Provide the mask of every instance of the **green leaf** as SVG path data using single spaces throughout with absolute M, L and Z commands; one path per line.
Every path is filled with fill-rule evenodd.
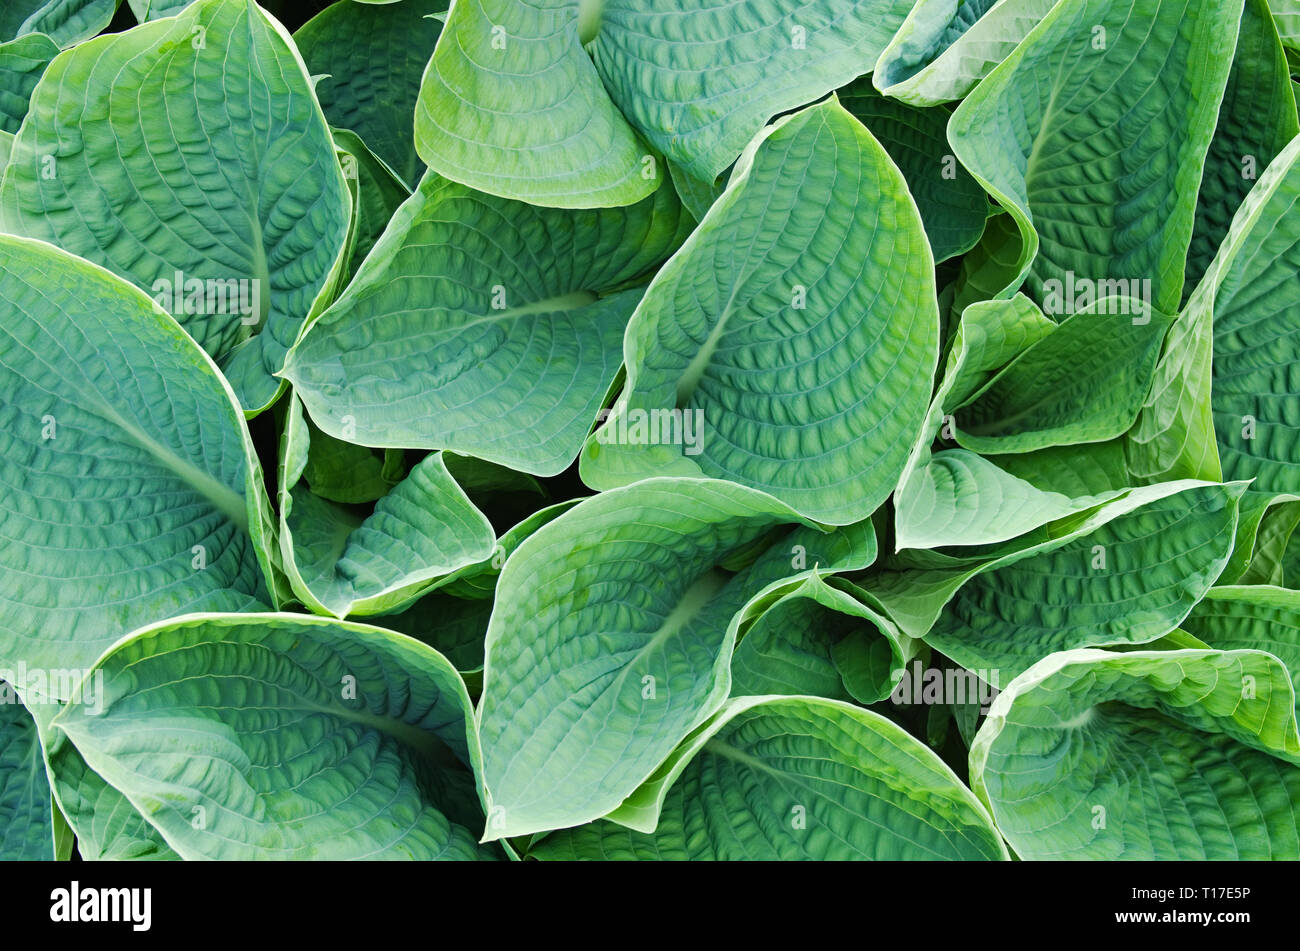
M 348 504 L 362 504 L 378 501 L 406 476 L 405 454 L 399 449 L 377 450 L 336 439 L 322 432 L 302 415 L 300 402 L 295 399 L 285 401 L 285 419 L 282 440 L 287 433 L 287 427 L 305 425 L 309 434 L 305 461 L 301 475 L 314 495 L 336 502 Z
M 1232 556 L 1215 584 L 1222 585 L 1242 584 L 1247 585 L 1265 584 L 1282 585 L 1286 551 L 1292 535 L 1300 520 L 1300 497 L 1283 494 L 1274 495 L 1248 491 L 1240 501 L 1238 526 Z
M 434 172 L 488 194 L 554 207 L 587 208 L 633 204 L 653 194 L 664 179 L 656 159 L 605 92 L 595 67 L 579 41 L 579 3 L 575 0 L 542 0 L 530 4 L 514 0 L 483 0 L 452 5 L 442 36 L 424 74 L 415 113 L 415 140 L 419 155 Z
M 274 528 L 257 458 L 232 393 L 206 354 L 142 293 L 97 266 L 30 239 L 0 235 L 0 380 L 0 482 L 4 487 L 9 540 L 0 559 L 0 657 L 36 668 L 88 667 L 107 645 L 142 624 L 191 611 L 260 609 L 273 598 L 266 588 L 274 573 Z
M 1003 543 L 941 551 L 908 550 L 900 552 L 891 563 L 867 576 L 853 575 L 848 579 L 864 588 L 862 600 L 887 614 L 908 637 L 926 637 L 958 590 L 977 576 L 1011 566 L 1023 560 L 1047 557 L 1043 565 L 1052 566 L 1051 556 L 1058 550 L 1084 541 L 1113 522 L 1134 514 L 1140 522 L 1144 508 L 1151 507 L 1156 516 L 1168 520 L 1170 512 L 1206 510 L 1211 529 L 1224 519 L 1219 509 L 1228 504 L 1234 519 L 1226 529 L 1226 547 L 1231 547 L 1237 500 L 1245 488 L 1244 482 L 1226 486 L 1186 480 L 1116 491 L 1102 496 L 1097 505 L 1068 515 Z M 1105 569 L 1091 569 L 1092 541 L 1087 542 L 1088 567 L 1075 573 L 1078 585 L 1095 571 L 1112 570 L 1116 564 L 1108 556 Z M 1114 605 L 1114 610 L 1141 612 L 1144 604 Z M 1182 580 L 1155 576 L 1153 584 Z M 1210 583 L 1222 568 L 1222 564 L 1209 573 Z M 1164 500 L 1180 496 L 1187 498 L 1164 505 Z M 1014 606 L 1032 611 L 1035 604 Z M 1049 604 L 1043 610 L 1058 610 Z
M 302 479 L 310 452 L 311 436 L 296 397 L 290 406 L 282 440 L 279 484 L 280 544 L 286 570 L 297 596 L 314 611 L 339 617 L 385 613 L 409 604 L 448 574 L 491 557 L 496 537 L 486 516 L 476 508 L 450 474 L 440 452 L 426 456 L 367 512 L 364 508 L 335 502 L 316 494 Z
M 930 405 L 926 423 L 913 447 L 895 496 L 895 544 L 898 549 L 983 544 L 1005 541 L 1055 519 L 1104 501 L 1097 485 L 1080 485 L 1077 475 L 1096 460 L 1072 451 L 1064 462 L 1055 449 L 1027 453 L 1019 475 L 1006 469 L 1016 457 L 986 458 L 961 448 L 930 453 L 936 437 L 949 442 L 956 434 L 953 410 L 986 388 L 1001 367 L 1054 334 L 1055 325 L 1028 299 L 1018 294 L 1011 299 L 980 302 L 968 306 L 955 333 L 941 382 Z
M 845 591 L 835 577 L 825 578 L 816 572 L 767 589 L 747 605 L 739 618 L 738 642 L 731 662 L 732 695 L 756 695 L 760 694 L 805 695 L 873 703 L 886 698 L 902 676 L 904 666 L 920 643 L 901 634 L 891 620 Z
M 298 29 L 293 37 L 311 74 L 324 76 L 314 87 L 325 115 L 333 126 L 354 131 L 409 187 L 420 180 L 425 167 L 415 152 L 414 133 L 415 106 L 424 70 L 434 50 L 442 25 L 428 15 L 447 10 L 449 0 L 404 0 L 381 7 L 357 2 L 333 3 Z
M 1277 658 L 1257 650 L 1189 650 L 1118 653 L 1080 649 L 1053 655 L 1020 676 L 998 696 L 972 747 L 969 761 L 974 789 L 989 806 L 999 830 L 1021 859 L 1145 860 L 1270 859 L 1294 857 L 1298 851 L 1296 803 L 1300 800 L 1300 752 L 1291 679 Z
M 370 151 L 356 134 L 345 129 L 333 130 L 336 145 L 346 154 L 343 167 L 345 178 L 355 179 L 357 197 L 354 206 L 356 219 L 354 239 L 348 262 L 347 281 L 351 280 L 384 231 L 395 212 L 410 196 L 411 192 L 390 168 Z
M 1285 56 L 1265 0 L 1246 0 L 1237 45 L 1198 197 L 1196 224 L 1187 261 L 1184 303 L 1208 268 L 1228 230 L 1233 216 L 1259 175 L 1300 130 L 1296 102 Z
M 48 36 L 61 48 L 68 48 L 98 34 L 108 26 L 121 0 L 7 0 L 0 12 L 0 42 L 29 34 L 38 33 Z
M 36 725 L 26 706 L 16 695 L 10 682 L 0 682 L 0 830 L 0 860 L 53 860 L 55 846 L 51 795 Z
M 683 738 L 723 704 L 730 686 L 729 662 L 736 632 L 735 614 L 755 591 L 728 590 L 733 574 L 721 566 L 779 526 L 803 521 L 791 509 L 765 494 L 726 481 L 656 478 L 588 498 L 526 539 L 504 564 L 488 635 L 479 725 L 484 747 L 484 780 L 490 805 L 487 837 L 494 839 L 564 827 L 595 819 L 615 808 L 643 782 Z
M 1003 682 L 1056 650 L 1152 642 L 1178 625 L 1221 574 L 1231 552 L 1237 523 L 1237 502 L 1244 484 L 1200 486 L 1150 501 L 1061 546 L 1040 547 L 1035 553 L 982 572 L 957 590 L 926 637 L 928 643 L 966 668 L 1001 669 Z
M 284 30 L 248 0 L 197 0 L 180 15 L 88 41 L 56 58 L 37 85 L 0 189 L 0 225 L 9 232 L 41 238 L 109 268 L 151 294 L 217 360 L 250 416 L 271 404 L 283 383 L 273 377 L 306 322 L 326 304 L 342 267 L 351 205 L 328 130 L 300 58 Z
M 1300 263 L 1300 229 L 1297 225 L 1296 204 L 1300 197 L 1300 137 L 1295 138 L 1261 176 L 1236 215 L 1222 247 L 1189 305 L 1184 319 L 1213 328 L 1212 408 L 1219 455 L 1225 478 L 1256 478 L 1252 488 L 1271 493 L 1300 493 L 1300 443 L 1295 428 L 1300 419 L 1297 413 L 1292 368 L 1300 353 L 1300 333 L 1295 330 L 1293 316 L 1298 298 L 1294 278 Z
M 473 859 L 493 856 L 476 844 L 471 830 L 483 817 L 473 778 L 479 756 L 468 695 L 451 665 L 432 649 L 401 635 L 368 626 L 297 615 L 193 615 L 145 628 L 114 646 L 95 666 L 103 672 L 105 692 L 99 712 L 72 702 L 53 719 L 52 727 L 66 734 L 92 768 L 126 796 L 183 858 L 262 859 L 412 858 L 417 859 Z
M 513 0 L 486 0 L 454 6 L 424 78 L 415 119 L 419 154 L 438 173 L 488 193 L 555 207 L 591 207 L 630 204 L 653 192 L 663 176 L 656 151 L 698 181 L 714 183 L 770 118 L 807 104 L 867 72 L 908 11 L 905 0 L 801 0 L 795 4 L 758 0 L 696 2 L 685 8 L 623 0 L 549 0 L 528 4 Z
M 629 323 L 624 343 L 627 384 L 604 426 L 588 441 L 579 466 L 584 483 L 600 490 L 654 475 L 723 477 L 768 492 L 812 518 L 831 524 L 849 524 L 867 518 L 892 492 L 923 420 L 937 357 L 938 320 L 932 257 L 915 204 L 897 167 L 868 131 L 833 99 L 778 121 L 756 138 L 734 170 L 725 192 L 679 251 L 655 277 Z
M 128 4 L 138 23 L 142 23 L 178 14 L 194 0 L 128 0 Z
M 1277 31 L 1284 47 L 1289 50 L 1300 50 L 1300 5 L 1293 0 L 1269 0 L 1269 4 Z
M 603 0 L 598 30 L 588 49 L 613 102 L 654 148 L 698 179 L 712 182 L 737 158 L 770 118 L 814 101 L 868 71 L 912 6 L 910 0 L 700 0 L 689 3 L 646 3 L 635 0 Z
M 973 249 L 962 258 L 957 278 L 953 283 L 952 320 L 956 321 L 970 305 L 1008 295 L 1004 292 L 1021 284 L 1020 257 L 1022 243 L 1019 230 L 1012 216 L 1004 213 L 995 213 L 987 220 L 983 235 Z
M 1270 585 L 1235 586 L 1227 585 L 1212 588 L 1181 625 L 1185 630 L 1215 649 L 1265 651 L 1279 659 L 1289 672 L 1294 687 L 1300 694 L 1300 592 Z
M 41 698 L 46 695 L 28 690 L 26 696 L 34 715 L 44 752 L 46 773 L 51 782 L 58 818 L 76 838 L 77 851 L 83 860 L 178 860 L 179 856 L 166 844 L 161 835 L 124 796 L 88 767 L 84 759 L 63 732 L 51 729 L 52 720 L 62 708 L 56 701 Z M 104 695 L 102 674 L 81 681 L 69 694 L 78 696 L 93 708 L 98 709 Z
M 28 111 L 32 92 L 49 63 L 59 51 L 58 47 L 47 35 L 32 33 L 0 45 L 0 131 L 16 133 Z
M 1125 438 L 1126 467 L 1137 484 L 1148 484 L 1184 478 L 1219 481 L 1223 475 L 1216 446 L 1211 410 L 1212 339 L 1207 308 L 1195 303 L 1180 314 L 1166 336 L 1163 352 L 1156 366 L 1149 392 L 1133 427 Z
M 1130 440 L 1129 467 L 1138 476 L 1153 480 L 1190 473 L 1207 478 L 1255 478 L 1254 489 L 1268 493 L 1300 493 L 1300 458 L 1297 454 L 1289 370 L 1298 347 L 1287 316 L 1295 299 L 1292 277 L 1300 260 L 1300 232 L 1295 228 L 1293 207 L 1300 192 L 1300 139 L 1295 137 L 1269 166 L 1242 203 L 1215 258 L 1169 335 L 1153 388 Z
M 485 642 L 500 572 L 507 559 L 526 538 L 573 506 L 577 500 L 568 500 L 537 511 L 503 533 L 497 541 L 491 557 L 453 573 L 449 580 L 398 613 L 385 615 L 381 622 L 386 627 L 412 636 L 432 646 L 448 658 L 462 675 L 481 674 L 484 658 Z
M 1006 859 L 1006 851 L 984 808 L 937 756 L 883 716 L 837 701 L 813 697 L 747 697 L 733 700 L 684 744 L 645 788 L 646 809 L 657 817 L 657 828 L 648 834 L 603 821 L 551 834 L 528 854 L 543 859 L 629 860 L 792 860 Z
M 723 175 L 715 182 L 706 182 L 695 178 L 674 163 L 667 162 L 669 175 L 673 186 L 683 204 L 696 220 L 702 220 L 707 211 L 725 190 L 726 183 Z
M 645 274 L 677 247 L 689 223 L 670 187 L 631 208 L 587 211 L 553 210 L 486 196 L 430 173 L 400 209 L 344 294 L 310 329 L 288 358 L 285 372 L 315 423 L 328 434 L 372 446 L 453 450 L 538 475 L 559 474 L 575 459 L 619 367 L 624 325 L 640 297 Z
M 885 97 L 872 86 L 869 78 L 862 78 L 839 90 L 837 94 L 844 107 L 870 131 L 898 165 L 919 208 L 936 262 L 941 262 L 969 250 L 980 238 L 991 208 L 983 189 L 965 169 L 959 167 L 947 147 L 946 130 L 951 113 L 947 107 L 919 108 Z
M 1124 294 L 1144 300 L 1151 309 L 1174 314 L 1179 304 L 1201 173 L 1228 75 L 1242 6 L 1223 0 L 1061 0 L 957 109 L 948 129 L 955 155 L 1017 221 L 1022 239 L 1018 276 L 1003 295 L 1025 280 L 1029 296 L 1042 303 L 1047 279 L 1096 283 L 1096 298 Z
M 981 453 L 1019 453 L 1055 446 L 1102 442 L 1122 435 L 1132 426 L 1146 399 L 1163 341 L 1173 318 L 1157 312 L 1138 313 L 1139 302 L 1111 297 L 1082 312 L 1066 317 L 1053 332 L 1033 343 L 955 411 L 954 437 L 961 447 Z
M 888 96 L 919 106 L 932 106 L 962 98 L 1017 46 L 1034 25 L 1053 7 L 1054 0 L 919 0 L 876 62 L 873 83 Z

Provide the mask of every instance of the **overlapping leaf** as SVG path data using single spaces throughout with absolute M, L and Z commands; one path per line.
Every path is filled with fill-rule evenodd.
M 287 574 L 299 598 L 314 610 L 340 617 L 386 613 L 410 603 L 442 577 L 490 557 L 496 541 L 491 526 L 452 477 L 440 453 L 429 454 L 377 500 L 369 513 L 361 505 L 338 502 L 316 493 L 302 478 L 310 457 L 313 441 L 323 442 L 329 438 L 312 434 L 296 398 L 288 409 L 281 448 L 282 458 L 279 476 L 280 545 Z M 334 451 L 327 443 L 324 452 Z
M 1260 650 L 1186 650 L 1119 653 L 1083 649 L 1056 654 L 1027 671 L 998 696 L 971 749 L 971 780 L 1014 852 L 1024 859 L 1261 859 L 1294 857 L 1298 851 L 1296 803 L 1300 803 L 1300 751 L 1291 678 L 1277 658 Z
M 781 526 L 802 521 L 792 509 L 764 494 L 726 481 L 653 478 L 585 500 L 525 540 L 505 564 L 489 629 L 479 722 L 484 748 L 484 780 L 490 805 L 487 836 L 497 838 L 575 825 L 607 814 L 646 779 L 680 741 L 723 704 L 730 686 L 729 661 L 735 634 L 733 616 L 739 608 L 728 589 L 734 578 L 724 565 Z
M 295 32 L 294 39 L 311 74 L 321 77 L 315 86 L 324 114 L 332 125 L 356 133 L 410 188 L 419 181 L 425 167 L 415 153 L 414 134 L 415 105 L 423 72 L 441 31 L 441 22 L 431 16 L 447 10 L 448 0 L 403 0 L 380 6 L 354 2 L 333 3 Z
M 958 158 L 1014 217 L 1021 232 L 1019 272 L 1007 290 L 1014 290 L 1023 278 L 1030 296 L 1044 304 L 1045 281 L 1088 282 L 1098 298 L 1121 293 L 1142 298 L 1156 311 L 1174 314 L 1179 304 L 1196 206 L 1196 195 L 1231 64 L 1241 5 L 1223 0 L 1061 0 L 956 110 L 948 134 Z
M 657 827 L 648 834 L 605 821 L 548 835 L 530 854 L 540 858 L 601 860 L 622 859 L 680 860 L 867 859 L 1005 859 L 1005 848 L 984 809 L 934 753 L 882 716 L 832 699 L 797 697 L 749 697 L 733 700 L 684 744 L 645 788 L 646 809 L 657 816 Z
M 0 237 L 0 415 L 0 481 L 4 486 L 6 537 L 0 583 L 0 658 L 44 669 L 87 668 L 106 646 L 138 626 L 174 615 L 203 610 L 256 610 L 271 602 L 273 530 L 260 467 L 232 393 L 206 354 L 141 292 L 96 266 L 29 238 Z
M 27 113 L 32 92 L 37 82 L 54 56 L 58 54 L 60 48 L 48 37 L 34 33 L 0 44 L 0 131 L 16 133 Z
M 416 116 L 416 138 L 421 157 L 440 174 L 490 193 L 558 207 L 591 207 L 634 203 L 654 190 L 664 173 L 653 152 L 661 153 L 695 179 L 710 184 L 732 163 L 769 118 L 809 102 L 867 72 L 907 12 L 908 4 L 894 0 L 839 0 L 777 4 L 769 0 L 695 3 L 685 7 L 667 2 L 549 0 L 528 4 L 513 0 L 455 5 L 425 75 Z
M 1001 62 L 1052 7 L 1056 0 L 918 0 L 876 63 L 872 82 L 887 95 L 918 106 L 931 106 L 965 97 L 997 64 Z
M 275 859 L 338 858 L 479 859 L 495 855 L 474 841 L 483 816 L 473 776 L 479 756 L 469 700 L 462 682 L 445 658 L 414 640 L 377 628 L 298 615 L 193 615 L 146 628 L 119 643 L 96 664 L 106 687 L 99 711 L 72 702 L 52 720 L 52 728 L 66 734 L 92 769 L 126 797 L 182 858 Z
M 608 419 L 588 442 L 580 463 L 584 482 L 601 489 L 653 475 L 721 477 L 768 492 L 808 516 L 831 524 L 848 524 L 868 517 L 893 490 L 922 423 L 937 356 L 937 312 L 931 251 L 904 179 L 881 145 L 832 98 L 773 124 L 750 145 L 721 196 L 683 246 L 655 277 L 630 321 L 624 346 L 628 382 Z
M 47 860 L 54 859 L 53 806 L 40 743 L 35 722 L 9 682 L 0 682 L 0 830 L 0 856 L 6 859 Z
M 574 460 L 618 369 L 624 325 L 641 296 L 645 274 L 679 245 L 687 221 L 670 187 L 629 208 L 589 211 L 550 210 L 481 194 L 430 173 L 396 215 L 343 296 L 315 323 L 289 357 L 285 372 L 315 423 L 332 436 L 381 447 L 451 449 L 536 474 L 554 475 Z
M 350 201 L 328 130 L 301 60 L 283 29 L 248 0 L 198 0 L 179 15 L 85 42 L 54 61 L 37 86 L 0 189 L 0 223 L 6 231 L 41 238 L 105 266 L 149 292 L 216 359 L 250 414 L 266 408 L 282 384 L 274 376 L 306 321 L 321 309 L 339 277 L 350 215 Z

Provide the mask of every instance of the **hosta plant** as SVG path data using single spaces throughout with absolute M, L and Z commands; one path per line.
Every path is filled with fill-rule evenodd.
M 421 0 L 285 3 L 244 0 L 22 0 L 0 15 L 0 858 L 107 859 L 1300 859 L 1300 428 L 1300 12 L 1282 0 Z

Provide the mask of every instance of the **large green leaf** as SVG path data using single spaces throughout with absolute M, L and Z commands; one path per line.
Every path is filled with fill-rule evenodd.
M 353 858 L 476 859 L 494 855 L 474 842 L 482 814 L 474 776 L 479 756 L 469 700 L 463 683 L 445 658 L 421 643 L 379 628 L 299 615 L 193 615 L 145 628 L 114 646 L 95 666 L 105 682 L 100 711 L 72 702 L 52 720 L 52 728 L 66 734 L 92 769 L 125 795 L 183 858 L 270 859 Z
M 439 173 L 489 193 L 562 208 L 630 204 L 650 194 L 664 174 L 650 146 L 700 182 L 714 183 L 770 117 L 806 104 L 865 73 L 903 19 L 909 5 L 901 0 L 802 0 L 798 2 L 698 0 L 684 7 L 666 0 L 645 3 L 634 0 L 485 0 L 454 5 L 424 79 L 416 114 L 416 140 L 421 157 Z
M 956 442 L 966 449 L 988 454 L 1026 452 L 1053 446 L 1101 442 L 1121 436 L 1132 426 L 1146 400 L 1165 335 L 1173 319 L 1160 313 L 1133 314 L 1134 305 L 1111 298 L 1064 319 L 1056 329 L 1015 356 L 1011 363 L 956 409 L 953 431 Z
M 813 101 L 867 72 L 910 10 L 911 0 L 692 0 L 688 4 L 666 0 L 603 0 L 598 32 L 588 48 L 613 102 L 654 147 L 698 179 L 712 182 L 731 164 L 770 118 Z
M 1000 832 L 1022 859 L 1295 859 L 1300 856 L 1297 805 L 1300 801 L 1300 753 L 1291 677 L 1276 657 L 1259 650 L 1187 650 L 1116 653 L 1093 650 L 1070 651 L 1047 658 L 1011 683 L 996 700 L 970 751 L 971 776 L 976 793 L 989 805 Z
M 415 113 L 415 139 L 419 156 L 433 171 L 486 193 L 555 207 L 584 208 L 631 204 L 647 197 L 661 185 L 665 172 L 605 92 L 595 67 L 579 41 L 579 0 L 482 0 L 454 5 L 423 78 Z
M 142 293 L 99 267 L 31 239 L 0 236 L 0 449 L 0 482 L 4 487 L 8 540 L 0 557 L 0 660 L 51 669 L 89 666 L 107 645 L 138 626 L 177 614 L 207 610 L 256 610 L 272 599 L 265 581 L 273 576 L 273 525 L 262 485 L 262 473 L 233 394 L 206 354 Z
M 48 860 L 54 858 L 53 818 L 51 794 L 36 724 L 24 703 L 17 697 L 11 683 L 0 681 L 0 831 L 0 860 Z
M 70 47 L 99 33 L 109 25 L 121 0 L 6 0 L 0 10 L 0 42 L 28 34 L 39 33 L 48 36 L 62 48 Z
M 959 107 L 949 126 L 949 139 L 959 159 L 1015 218 L 1022 234 L 1018 276 L 1006 290 L 1026 280 L 1029 295 L 1043 304 L 1046 280 L 1096 284 L 1096 298 L 1120 294 L 1141 298 L 1154 310 L 1174 314 L 1179 304 L 1202 170 L 1230 67 L 1242 4 L 1225 0 L 1061 0 Z
M 351 211 L 347 188 L 304 65 L 283 29 L 248 0 L 197 0 L 180 15 L 88 41 L 54 60 L 37 85 L 0 189 L 0 223 L 6 231 L 45 239 L 109 268 L 148 292 L 217 360 L 249 414 L 265 409 L 283 386 L 274 376 L 307 320 L 327 303 L 342 266 Z
M 1300 493 L 1300 443 L 1295 428 L 1300 424 L 1293 367 L 1300 354 L 1300 334 L 1293 316 L 1300 299 L 1294 276 L 1300 267 L 1300 229 L 1296 205 L 1300 198 L 1300 137 L 1294 138 L 1264 173 L 1239 210 L 1215 260 L 1188 308 L 1187 320 L 1213 329 L 1212 409 L 1219 456 L 1225 478 L 1255 478 L 1253 488 L 1262 491 Z
M 28 111 L 32 91 L 51 60 L 58 54 L 59 48 L 50 38 L 41 34 L 29 34 L 6 43 L 0 43 L 0 131 L 16 133 Z
M 655 474 L 725 478 L 766 491 L 812 518 L 845 525 L 867 518 L 893 490 L 925 415 L 937 355 L 938 319 L 932 256 L 916 206 L 897 167 L 868 131 L 833 98 L 776 122 L 753 141 L 732 174 L 726 190 L 679 251 L 656 276 L 628 325 L 624 346 L 628 383 L 606 422 L 587 443 L 579 469 L 586 484 L 603 489 Z
M 1056 0 L 919 0 L 877 61 L 872 80 L 886 95 L 921 107 L 964 98 L 976 84 L 1003 60 L 1052 7 Z
M 1300 131 L 1296 102 L 1286 60 L 1266 0 L 1246 0 L 1235 55 L 1206 163 L 1198 200 L 1195 229 L 1187 261 L 1184 300 L 1189 297 L 1207 270 L 1227 232 L 1233 216 L 1259 175 Z
M 922 859 L 1005 859 L 1006 849 L 983 806 L 934 753 L 881 715 L 826 698 L 794 697 L 743 697 L 732 701 L 686 742 L 644 788 L 645 811 L 657 817 L 657 828 L 647 834 L 604 821 L 554 833 L 529 852 L 530 857 L 545 859 L 627 860 Z
M 941 262 L 969 250 L 980 238 L 991 208 L 984 191 L 968 172 L 959 166 L 947 148 L 946 129 L 952 112 L 946 107 L 920 108 L 885 97 L 872 86 L 870 78 L 864 77 L 839 90 L 837 95 L 847 110 L 864 125 L 883 146 L 904 174 L 909 190 L 918 205 L 936 262 Z
M 679 245 L 689 221 L 670 187 L 630 208 L 583 211 L 546 209 L 481 194 L 429 172 L 395 217 L 344 294 L 310 329 L 288 358 L 285 372 L 315 423 L 329 435 L 372 446 L 450 449 L 539 475 L 554 475 L 567 467 L 578 453 L 619 366 L 624 327 L 640 296 L 645 274 Z
M 1240 483 L 1228 486 L 1206 485 L 1160 498 L 1113 519 L 1084 536 L 982 572 L 952 595 L 925 640 L 964 667 L 1001 670 L 1004 681 L 1052 652 L 1082 647 L 1150 643 L 1177 626 L 1220 575 L 1231 553 L 1237 521 L 1237 500 L 1246 487 Z
M 326 117 L 332 125 L 353 131 L 410 187 L 419 181 L 425 167 L 414 151 L 414 114 L 421 78 L 441 31 L 441 22 L 429 15 L 447 10 L 449 0 L 404 0 L 380 6 L 354 2 L 334 3 L 297 30 L 293 37 L 311 74 L 322 77 L 314 87 Z
M 448 471 L 441 452 L 428 455 L 367 511 L 364 507 L 337 502 L 316 494 L 302 479 L 313 439 L 296 397 L 289 408 L 282 440 L 279 480 L 280 544 L 286 570 L 297 596 L 313 610 L 339 617 L 385 613 L 412 602 L 444 576 L 490 557 L 497 540 L 487 517 L 475 507 Z
M 1007 571 L 1005 578 L 1022 577 L 1035 592 L 1046 583 L 1045 597 L 1020 593 L 1006 606 L 1023 620 L 1043 611 L 1038 640 L 1028 639 L 1018 647 L 1042 657 L 1060 641 L 1082 636 L 1092 645 L 1141 639 L 1180 603 L 1184 614 L 1222 569 L 1233 543 L 1237 504 L 1246 484 L 1219 485 L 1187 480 L 1101 493 L 1099 484 L 1080 487 L 1100 496 L 1094 506 L 1069 514 L 1006 542 L 946 550 L 903 550 L 882 570 L 849 578 L 864 588 L 863 600 L 886 613 L 908 637 L 928 637 L 958 591 L 985 573 Z M 1177 563 L 1146 578 L 1135 574 L 1131 551 L 1118 563 L 1107 546 L 1133 547 L 1129 535 L 1142 535 L 1141 524 L 1148 519 L 1157 524 L 1186 522 L 1162 553 Z M 985 667 L 1027 665 L 1017 648 L 1016 636 L 1005 634 L 967 642 L 949 636 L 940 649 L 969 666 Z M 1140 587 L 1150 583 L 1155 604 L 1149 613 L 1144 599 L 1111 603 L 1105 591 L 1113 574 L 1117 581 Z M 1081 626 L 1053 627 L 1056 620 L 1065 621 L 1078 591 L 1090 587 L 1099 605 L 1080 604 Z M 1113 627 L 1092 628 L 1086 615 L 1095 609 L 1114 622 Z M 1051 576 L 1054 568 L 1063 571 L 1070 581 L 1037 578 L 1040 571 Z M 1190 565 L 1198 566 L 1187 580 L 1179 572 Z M 1176 620 L 1147 639 L 1158 637 L 1177 624 Z
M 801 521 L 795 512 L 768 495 L 725 481 L 657 477 L 586 499 L 521 543 L 502 570 L 488 634 L 479 722 L 484 750 L 484 780 L 490 805 L 487 837 L 498 838 L 576 825 L 607 814 L 643 782 L 683 738 L 723 704 L 730 685 L 729 662 L 735 635 L 734 615 L 753 592 L 736 594 L 727 565 L 782 526 Z

